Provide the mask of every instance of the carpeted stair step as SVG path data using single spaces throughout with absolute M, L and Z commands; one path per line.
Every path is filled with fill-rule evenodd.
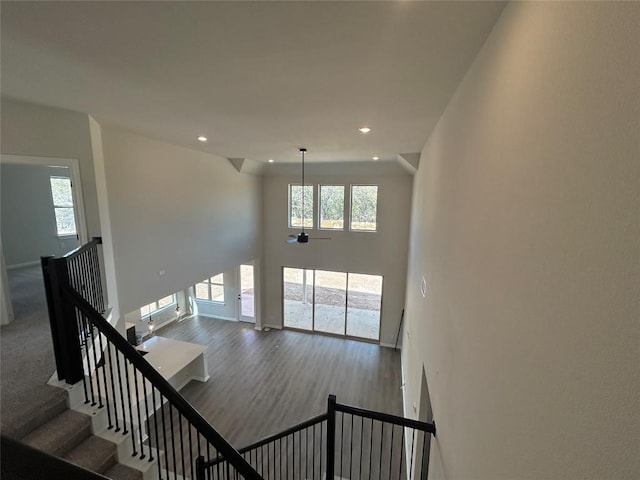
M 103 474 L 116 463 L 116 445 L 111 442 L 95 436 L 90 436 L 83 441 L 77 446 L 63 457 L 67 460 L 83 468 L 99 473 Z
M 71 410 L 66 410 L 32 432 L 23 439 L 23 443 L 54 456 L 63 456 L 91 435 L 91 421 L 90 417 L 81 413 Z
M 113 480 L 142 480 L 143 476 L 142 472 L 121 464 L 117 463 L 108 470 L 103 474 L 107 477 Z
M 2 409 L 3 413 L 2 418 L 2 433 L 8 436 L 20 440 L 42 425 L 63 412 L 67 409 L 66 399 L 67 395 L 64 390 L 57 388 L 44 385 L 30 391 L 26 401 L 16 402 L 3 400 Z M 6 414 L 6 412 L 14 412 L 11 414 Z

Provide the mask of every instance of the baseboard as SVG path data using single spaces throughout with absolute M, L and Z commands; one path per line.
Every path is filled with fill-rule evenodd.
M 227 321 L 238 322 L 237 318 L 227 317 L 219 315 L 215 315 L 203 313 L 198 312 L 198 316 L 202 316 L 219 320 Z
M 20 268 L 33 266 L 40 265 L 41 261 L 30 261 L 32 262 L 27 262 L 10 265 L 6 265 L 6 270 L 12 270 Z
M 263 325 L 262 331 L 263 330 L 266 328 L 281 330 L 283 329 L 282 325 L 277 325 L 265 324 L 267 325 Z
M 378 344 L 383 347 L 395 349 L 396 348 L 395 344 L 386 343 L 382 343 L 382 342 Z M 400 350 L 402 349 L 402 345 L 398 345 L 397 349 Z

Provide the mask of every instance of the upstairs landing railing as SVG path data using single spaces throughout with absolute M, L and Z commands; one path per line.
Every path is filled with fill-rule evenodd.
M 320 480 L 336 478 L 345 479 L 381 479 L 391 480 L 427 478 L 429 447 L 431 435 L 435 436 L 436 431 L 435 424 L 413 420 L 402 417 L 337 403 L 335 396 L 330 395 L 326 412 L 239 450 L 240 455 L 266 480 Z M 222 457 L 210 460 L 200 457 L 197 461 L 197 480 L 216 480 L 228 478 L 227 463 Z

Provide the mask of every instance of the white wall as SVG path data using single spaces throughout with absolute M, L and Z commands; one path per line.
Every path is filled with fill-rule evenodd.
M 300 176 L 267 175 L 263 177 L 263 199 L 264 257 L 262 279 L 263 306 L 262 319 L 263 324 L 282 327 L 282 266 L 346 272 L 383 275 L 383 302 L 381 316 L 381 343 L 394 345 L 401 314 L 404 305 L 412 178 L 407 174 L 400 173 L 380 175 L 370 175 L 372 167 L 366 163 L 360 166 L 349 166 L 351 173 L 343 175 L 317 175 L 322 169 L 322 165 L 314 165 L 312 171 L 317 173 L 304 179 L 306 184 L 344 184 L 348 190 L 350 184 L 378 184 L 378 231 L 374 233 L 362 232 L 307 230 L 310 236 L 332 237 L 331 240 L 311 242 L 307 244 L 285 244 L 288 235 L 299 233 L 300 229 L 288 229 L 288 184 L 300 182 Z M 326 167 L 325 172 L 335 172 L 335 166 Z
M 639 262 L 639 225 L 640 13 L 640 3 L 518 2 L 509 4 L 424 147 L 415 182 L 407 296 L 407 343 L 402 355 L 407 381 L 407 405 L 419 402 L 421 368 L 425 364 L 438 435 L 432 452 L 431 479 L 581 479 L 640 479 Z M 423 273 L 428 281 L 427 298 L 421 299 L 418 284 Z
M 108 199 L 120 312 L 128 313 L 162 297 L 184 289 L 208 276 L 216 274 L 257 257 L 260 214 L 260 178 L 240 173 L 224 158 L 188 149 L 113 128 L 102 127 L 102 139 Z
M 5 258 L 8 267 L 31 263 L 39 263 L 41 256 L 52 255 L 61 255 L 77 247 L 79 243 L 75 236 L 58 237 L 55 216 L 50 187 L 50 176 L 70 177 L 69 168 L 63 168 L 34 165 L 2 164 L 0 168 L 0 193 L 2 240 Z
M 78 160 L 82 184 L 83 202 L 89 238 L 100 235 L 100 222 L 99 218 L 88 115 L 81 113 L 24 102 L 2 97 L 1 106 L 2 140 L 0 146 L 1 154 L 10 154 L 43 157 L 54 157 Z

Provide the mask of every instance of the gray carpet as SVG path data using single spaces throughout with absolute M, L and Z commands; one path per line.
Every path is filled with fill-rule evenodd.
M 17 438 L 21 437 L 21 428 L 30 417 L 45 406 L 66 397 L 65 391 L 45 384 L 55 370 L 55 363 L 48 321 L 48 317 L 42 275 L 39 266 L 11 270 L 8 273 L 10 290 L 15 316 L 13 323 L 0 327 L 0 429 L 5 434 Z

